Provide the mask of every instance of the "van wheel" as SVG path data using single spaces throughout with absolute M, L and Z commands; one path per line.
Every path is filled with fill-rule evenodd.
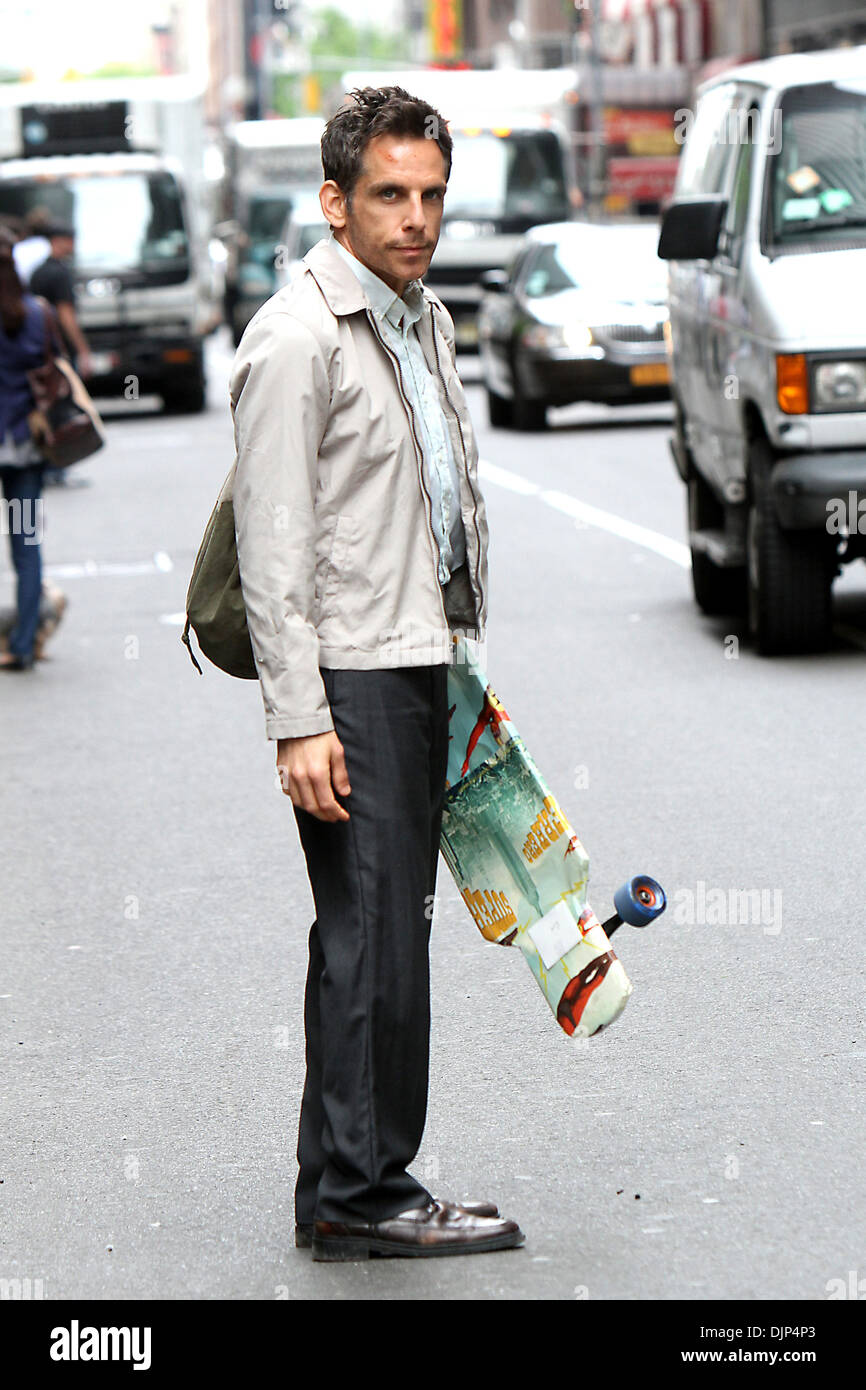
M 745 613 L 747 608 L 747 590 L 746 571 L 744 567 L 721 567 L 715 564 L 707 554 L 692 547 L 691 552 L 692 580 L 695 599 L 702 611 L 709 616 L 735 615 Z
M 683 410 L 677 397 L 672 395 L 673 405 L 673 433 L 678 457 L 676 461 L 676 467 L 685 482 L 689 477 L 694 471 L 694 461 L 686 440 L 685 419 Z
M 487 401 L 489 422 L 491 427 L 505 429 L 513 427 L 513 416 L 512 401 L 502 397 L 487 389 Z
M 709 555 L 691 545 L 691 566 L 694 597 L 701 610 L 709 616 L 719 616 L 731 614 L 744 614 L 747 610 L 746 567 L 723 567 L 716 565 Z M 688 480 L 688 519 L 690 532 L 711 529 L 722 529 L 724 525 L 724 510 L 703 477 L 692 470 Z
M 817 651 L 826 647 L 830 637 L 832 613 L 832 581 L 836 567 L 834 547 L 829 536 L 812 532 L 786 532 L 779 526 L 771 494 L 770 476 L 773 454 L 766 441 L 760 440 L 751 445 L 752 496 L 749 509 L 747 531 L 749 626 L 760 654 L 769 655 Z

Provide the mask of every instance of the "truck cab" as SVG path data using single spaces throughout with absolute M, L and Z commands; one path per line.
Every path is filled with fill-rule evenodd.
M 841 565 L 866 555 L 866 336 L 861 288 L 866 278 L 866 47 L 828 52 L 787 55 L 730 69 L 699 88 L 693 126 L 687 133 L 672 202 L 663 216 L 658 254 L 669 262 L 669 354 L 675 415 L 672 452 L 686 489 L 695 600 L 706 613 L 746 613 L 759 651 L 766 654 L 815 650 L 827 645 L 831 630 L 831 585 Z
M 156 156 L 109 154 L 6 161 L 0 164 L 0 212 L 21 218 L 38 206 L 48 208 L 59 220 L 73 225 L 76 235 L 73 275 L 78 319 L 91 349 L 93 372 L 87 386 L 96 395 L 162 395 L 168 409 L 200 410 L 204 404 L 203 338 L 213 314 L 206 283 L 195 272 L 195 253 L 180 171 Z
M 566 146 L 562 134 L 543 122 L 524 117 L 511 123 L 487 119 L 448 126 L 453 142 L 452 166 L 445 200 L 440 239 L 424 281 L 440 297 L 454 319 L 456 347 L 466 350 L 478 350 L 478 313 L 484 293 L 482 275 L 491 270 L 504 270 L 514 259 L 527 231 L 534 226 L 568 219 L 571 213 L 568 189 Z
M 169 410 L 200 411 L 205 405 L 204 338 L 220 323 L 213 271 L 207 248 L 201 88 L 196 81 L 173 77 L 67 84 L 13 84 L 0 91 L 0 188 L 0 215 L 21 219 L 38 208 L 76 229 L 73 273 L 77 314 L 91 351 L 94 371 L 87 384 L 95 395 L 120 395 L 130 399 L 157 392 Z

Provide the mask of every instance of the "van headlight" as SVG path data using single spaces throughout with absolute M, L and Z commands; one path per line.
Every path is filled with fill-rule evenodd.
M 817 410 L 853 410 L 866 408 L 866 358 L 851 360 L 823 361 L 815 364 L 813 380 L 813 407 Z

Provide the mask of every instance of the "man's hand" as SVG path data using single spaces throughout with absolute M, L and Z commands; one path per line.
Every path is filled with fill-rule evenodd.
M 277 741 L 277 768 L 284 794 L 289 795 L 294 805 L 323 821 L 347 821 L 350 814 L 336 801 L 334 792 L 346 797 L 351 790 L 346 769 L 343 746 L 334 730 L 318 735 L 281 739 Z

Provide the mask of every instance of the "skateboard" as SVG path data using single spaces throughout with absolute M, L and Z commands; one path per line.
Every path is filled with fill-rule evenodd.
M 560 1027 L 573 1039 L 594 1035 L 620 1016 L 633 988 L 609 941 L 622 922 L 641 927 L 656 918 L 667 906 L 664 891 L 654 879 L 642 874 L 626 882 L 614 896 L 615 913 L 601 924 L 587 901 L 589 857 L 464 638 L 454 636 L 453 664 L 448 671 L 449 752 L 441 835 L 441 851 L 476 925 L 487 940 L 520 948 Z

